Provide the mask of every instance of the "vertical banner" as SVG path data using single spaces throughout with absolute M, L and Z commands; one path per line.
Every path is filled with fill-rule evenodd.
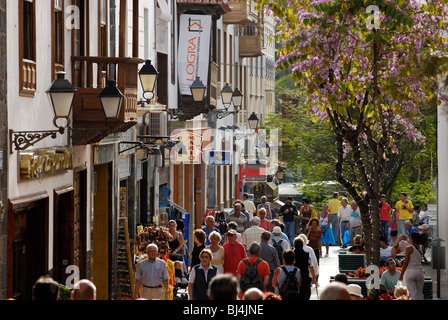
M 189 253 L 190 251 L 190 233 L 190 215 L 189 213 L 185 213 L 183 216 L 184 228 L 184 243 L 186 246 Z M 184 256 L 184 261 L 186 266 L 188 267 L 189 265 L 189 260 L 188 256 Z
M 206 85 L 208 80 L 209 58 L 210 53 L 211 15 L 201 15 L 181 14 L 180 19 L 179 44 L 178 53 L 178 66 L 179 86 L 181 95 L 191 95 L 190 87 L 196 77 L 200 77 L 201 81 Z

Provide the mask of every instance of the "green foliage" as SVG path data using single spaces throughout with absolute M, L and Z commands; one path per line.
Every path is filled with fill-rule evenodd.
M 60 285 L 59 296 L 59 300 L 71 300 L 71 290 L 65 286 L 61 284 Z

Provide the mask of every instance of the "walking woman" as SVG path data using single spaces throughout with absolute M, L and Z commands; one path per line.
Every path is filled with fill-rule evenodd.
M 311 201 L 307 198 L 302 199 L 302 206 L 299 211 L 299 217 L 301 218 L 302 224 L 302 232 L 305 233 L 305 231 L 304 231 L 309 224 L 311 219 L 311 218 L 315 218 L 317 217 L 317 213 L 315 209 L 311 204 L 310 206 Z
M 417 232 L 413 232 L 410 237 L 411 246 L 406 247 L 404 260 L 400 276 L 399 281 L 403 281 L 409 291 L 409 295 L 412 300 L 424 300 L 423 292 L 424 282 L 424 277 L 422 263 L 422 253 L 420 245 L 420 234 Z M 397 247 L 398 245 L 394 246 Z
M 221 236 L 218 232 L 214 231 L 209 235 L 209 237 L 211 244 L 205 248 L 210 250 L 212 254 L 212 258 L 211 263 L 218 268 L 219 273 L 224 273 L 224 267 L 223 267 L 225 259 L 225 252 L 224 248 L 220 245 L 221 240 Z
M 190 275 L 188 288 L 189 300 L 209 300 L 207 293 L 208 287 L 210 282 L 219 272 L 217 267 L 211 264 L 212 257 L 212 253 L 209 249 L 205 249 L 201 251 L 200 258 L 201 262 L 197 265 L 192 268 Z
M 335 241 L 331 226 L 331 222 L 332 216 L 329 212 L 329 208 L 328 204 L 324 203 L 322 207 L 322 211 L 319 214 L 319 219 L 321 227 L 322 234 L 321 237 L 321 244 L 324 244 L 326 248 L 326 252 L 325 256 L 329 256 L 329 245 L 334 245 Z
M 307 237 L 309 241 L 308 246 L 311 247 L 314 251 L 317 259 L 318 265 L 319 263 L 319 257 L 320 259 L 322 253 L 321 248 L 321 236 L 322 232 L 320 227 L 320 223 L 318 219 L 316 218 L 311 218 L 307 227 L 304 232 L 304 233 Z
M 182 253 L 184 242 L 184 237 L 182 233 L 176 230 L 177 224 L 175 220 L 170 220 L 167 225 L 167 226 L 172 237 L 170 242 L 169 240 L 168 244 L 170 249 L 170 254 L 169 259 L 173 261 L 182 261 Z

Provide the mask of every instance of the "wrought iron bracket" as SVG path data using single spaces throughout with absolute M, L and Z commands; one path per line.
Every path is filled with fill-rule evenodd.
M 25 150 L 48 137 L 51 137 L 52 139 L 56 139 L 58 134 L 64 134 L 66 128 L 60 127 L 56 130 L 31 131 L 15 131 L 11 129 L 9 130 L 10 148 L 10 153 L 13 154 L 13 146 L 15 149 L 15 151 L 21 151 Z

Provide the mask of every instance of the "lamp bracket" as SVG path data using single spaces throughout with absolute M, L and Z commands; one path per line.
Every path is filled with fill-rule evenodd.
M 224 110 L 216 110 L 216 109 L 211 112 L 207 114 L 207 117 L 212 117 L 210 116 L 216 115 L 217 120 L 218 119 L 222 119 L 232 114 L 236 114 L 239 113 L 239 110 L 232 111 Z
M 56 130 L 29 131 L 15 131 L 11 129 L 9 130 L 10 146 L 10 153 L 13 154 L 13 145 L 16 151 L 20 151 L 25 150 L 48 137 L 51 137 L 52 139 L 56 139 L 58 134 L 64 134 L 66 128 L 60 127 Z

